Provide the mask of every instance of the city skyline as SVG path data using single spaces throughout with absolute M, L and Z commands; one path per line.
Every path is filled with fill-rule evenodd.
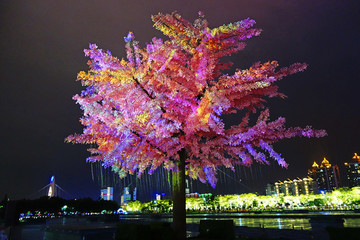
M 257 61 L 278 60 L 281 66 L 287 66 L 295 62 L 304 62 L 309 65 L 306 71 L 284 79 L 279 83 L 280 89 L 289 98 L 269 100 L 271 120 L 283 115 L 287 120 L 287 126 L 303 126 L 310 125 L 317 129 L 326 129 L 329 136 L 321 139 L 293 139 L 275 144 L 275 148 L 290 164 L 288 170 L 280 168 L 274 161 L 270 166 L 253 166 L 253 175 L 241 180 L 254 190 L 261 189 L 261 184 L 276 176 L 295 177 L 315 161 L 320 161 L 323 157 L 341 166 L 352 157 L 354 152 L 360 152 L 358 99 L 359 79 L 359 60 L 357 56 L 360 34 L 353 29 L 359 21 L 356 11 L 360 5 L 355 1 L 342 2 L 333 0 L 312 2 L 283 1 L 277 0 L 269 2 L 264 0 L 248 1 L 210 1 L 200 0 L 195 3 L 190 1 L 181 4 L 175 1 L 154 1 L 150 3 L 142 1 L 112 3 L 107 1 L 88 4 L 85 0 L 75 3 L 35 1 L 33 3 L 5 1 L 0 2 L 0 33 L 2 37 L 0 41 L 2 53 L 0 57 L 1 83 L 3 87 L 1 98 L 2 117 L 1 122 L 2 130 L 0 164 L 0 198 L 7 194 L 12 199 L 26 198 L 46 184 L 51 175 L 55 175 L 61 186 L 76 198 L 89 196 L 95 198 L 99 196 L 100 186 L 92 180 L 90 164 L 84 162 L 87 156 L 86 147 L 64 143 L 64 138 L 74 132 L 82 132 L 78 120 L 82 113 L 71 97 L 82 90 L 79 82 L 75 82 L 76 74 L 82 70 L 87 70 L 87 58 L 83 56 L 83 50 L 90 43 L 97 43 L 101 48 L 108 49 L 120 58 L 125 56 L 123 37 L 132 30 L 142 47 L 155 36 L 166 39 L 152 27 L 150 16 L 159 12 L 168 13 L 176 10 L 187 19 L 194 20 L 199 10 L 203 11 L 212 27 L 233 22 L 249 17 L 254 19 L 263 31 L 260 36 L 249 41 L 245 50 L 231 57 L 235 67 L 248 67 Z M 229 116 L 224 122 L 236 122 L 235 116 Z

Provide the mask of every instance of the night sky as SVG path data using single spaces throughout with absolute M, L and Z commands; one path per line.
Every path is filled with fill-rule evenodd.
M 123 37 L 132 30 L 142 47 L 154 37 L 167 38 L 152 27 L 151 14 L 168 13 L 176 10 L 185 18 L 193 22 L 199 10 L 203 11 L 212 28 L 249 17 L 257 21 L 256 27 L 263 29 L 261 36 L 249 40 L 247 48 L 231 58 L 237 68 L 247 68 L 257 61 L 278 60 L 281 66 L 287 66 L 295 62 L 306 62 L 309 66 L 306 71 L 286 78 L 279 82 L 280 91 L 288 95 L 287 99 L 272 99 L 268 102 L 272 121 L 280 116 L 287 117 L 287 127 L 312 125 L 315 129 L 327 129 L 328 136 L 321 139 L 290 139 L 274 145 L 290 165 L 287 170 L 279 168 L 273 160 L 272 166 L 261 166 L 261 173 L 255 173 L 243 182 L 252 182 L 252 189 L 259 191 L 264 188 L 266 182 L 305 176 L 307 170 L 314 161 L 320 162 L 324 157 L 342 169 L 344 162 L 350 160 L 355 152 L 360 153 L 360 110 L 359 106 L 360 66 L 359 0 L 159 0 L 41 0 L 0 0 L 0 79 L 1 83 L 0 106 L 1 111 L 0 190 L 0 200 L 6 193 L 10 199 L 28 198 L 48 183 L 51 175 L 55 175 L 57 183 L 68 193 L 68 198 L 91 197 L 96 199 L 99 195 L 99 185 L 91 179 L 90 165 L 85 162 L 87 155 L 86 146 L 64 143 L 64 138 L 73 133 L 80 133 L 82 128 L 78 121 L 82 113 L 71 97 L 82 90 L 81 83 L 75 81 L 78 71 L 88 69 L 83 51 L 91 43 L 96 43 L 100 48 L 109 49 L 116 57 L 125 57 Z M 238 122 L 233 115 L 226 123 Z

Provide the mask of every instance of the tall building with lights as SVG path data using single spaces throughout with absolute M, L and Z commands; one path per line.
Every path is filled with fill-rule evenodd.
M 317 188 L 317 184 L 316 183 L 311 177 L 306 177 L 302 179 L 302 193 L 306 195 L 309 195 L 310 193 L 314 193 L 318 192 Z
M 286 196 L 293 195 L 291 196 L 308 195 L 315 192 L 316 192 L 316 184 L 311 177 L 307 177 L 302 179 L 301 178 L 297 178 L 292 180 L 288 179 L 284 181 L 279 181 L 274 184 L 275 185 L 269 184 L 267 185 L 266 194 L 267 195 L 282 195 Z
M 339 169 L 337 165 L 331 165 L 325 157 L 319 166 L 315 161 L 312 167 L 312 168 L 308 170 L 308 175 L 315 181 L 316 181 L 319 192 L 330 192 L 334 190 L 335 189 L 339 188 L 340 184 L 340 176 Z
M 349 187 L 351 187 L 360 186 L 360 156 L 357 155 L 357 153 L 354 153 L 354 155 L 352 159 L 352 161 L 344 163 L 346 170 L 346 175 Z
M 111 201 L 113 200 L 113 187 L 106 187 L 108 188 L 101 189 L 101 199 Z

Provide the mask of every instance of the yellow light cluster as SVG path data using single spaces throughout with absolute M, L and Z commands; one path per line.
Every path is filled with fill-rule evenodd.
M 141 114 L 140 114 L 135 117 L 138 122 L 143 123 L 147 122 L 150 118 L 150 114 L 148 113 L 143 113 Z
M 99 71 L 90 70 L 92 71 L 86 72 L 82 71 L 78 73 L 78 79 L 88 81 L 102 82 L 119 83 L 127 83 L 131 81 L 132 81 L 132 72 L 127 70 L 123 70 L 113 71 L 109 70 Z
M 213 36 L 213 37 L 218 34 L 223 33 L 228 33 L 235 30 L 239 28 L 239 23 L 237 22 L 233 24 L 231 23 L 227 25 L 223 25 L 217 28 L 212 29 L 211 32 L 211 36 Z
M 205 95 L 202 100 L 198 109 L 197 110 L 197 114 L 202 124 L 206 124 L 208 121 L 209 116 L 210 118 L 210 111 L 212 99 L 208 94 L 205 94 Z

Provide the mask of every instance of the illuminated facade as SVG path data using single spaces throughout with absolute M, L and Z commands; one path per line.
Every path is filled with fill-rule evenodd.
M 286 196 L 291 195 L 292 195 L 292 188 L 293 190 L 292 186 L 293 182 L 289 179 L 287 180 L 286 180 L 282 183 L 284 183 L 284 188 L 285 194 Z
M 288 179 L 284 181 L 279 181 L 274 184 L 267 184 L 266 193 L 266 195 L 278 195 L 291 196 L 289 195 L 296 196 L 303 195 L 303 194 L 307 195 L 311 193 L 314 193 L 314 189 L 316 192 L 316 185 L 312 178 L 308 177 L 302 179 L 298 178 L 292 180 Z
M 330 192 L 340 187 L 340 176 L 339 169 L 337 165 L 331 165 L 325 157 L 319 166 L 315 161 L 312 167 L 312 168 L 308 170 L 308 175 L 316 182 L 318 189 L 319 193 L 326 192 Z
M 129 187 L 125 187 L 123 191 L 123 194 L 121 196 L 121 205 L 127 204 L 130 200 L 131 202 L 131 196 Z
M 344 163 L 346 170 L 346 175 L 349 187 L 351 187 L 360 186 L 360 156 L 358 156 L 356 152 L 355 154 L 354 152 L 353 161 Z
M 300 194 L 301 188 L 301 184 L 302 180 L 300 179 L 295 179 L 291 182 L 293 183 L 292 186 L 293 192 L 296 193 L 292 195 L 299 196 Z
M 314 180 L 310 177 L 305 177 L 307 178 L 303 178 L 303 193 L 307 195 L 311 194 L 309 193 L 313 193 L 317 192 L 317 186 L 315 181 L 314 183 Z
M 122 205 L 126 204 L 125 205 L 130 201 L 136 201 L 137 199 L 137 187 L 131 187 L 129 186 L 124 188 L 120 199 L 120 204 Z
M 113 187 L 106 187 L 108 188 L 101 189 L 101 199 L 106 200 L 112 201 L 113 199 Z

